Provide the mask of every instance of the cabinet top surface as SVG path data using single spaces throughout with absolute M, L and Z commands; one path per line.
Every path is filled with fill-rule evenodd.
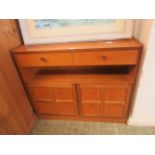
M 83 50 L 87 50 L 87 49 L 91 50 L 100 49 L 124 49 L 141 48 L 142 46 L 142 45 L 138 40 L 134 39 L 123 39 L 123 40 L 105 41 L 99 41 L 87 42 L 83 42 L 65 43 L 58 43 L 52 44 L 34 45 L 22 45 L 13 50 L 14 53 L 37 52 L 43 52 L 65 51 Z

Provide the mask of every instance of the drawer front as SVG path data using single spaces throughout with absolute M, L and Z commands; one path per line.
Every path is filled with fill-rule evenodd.
M 129 50 L 125 51 L 106 51 L 88 52 L 77 52 L 73 53 L 73 57 L 74 65 L 86 66 L 93 65 L 133 65 L 137 63 L 138 57 L 138 51 L 134 50 Z
M 15 57 L 16 60 L 19 66 L 25 67 L 29 67 L 46 66 L 67 66 L 72 65 L 72 53 L 51 53 L 43 54 L 39 54 L 35 53 L 37 54 L 17 54 Z

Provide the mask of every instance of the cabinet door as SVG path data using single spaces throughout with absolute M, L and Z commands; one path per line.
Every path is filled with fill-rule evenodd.
M 79 85 L 78 88 L 79 91 L 78 92 L 80 100 L 80 111 L 82 116 L 88 116 L 97 117 L 102 116 L 103 106 L 103 91 L 99 86 L 93 85 Z
M 111 85 L 109 86 L 105 86 L 104 91 L 104 109 L 103 113 L 105 117 L 125 117 L 127 113 L 128 104 L 129 96 L 130 87 L 129 86 L 119 85 Z
M 79 85 L 78 87 L 79 93 L 80 107 L 81 115 L 83 116 L 102 117 L 110 117 L 116 118 L 125 117 L 127 113 L 128 104 L 129 92 L 129 86 L 123 85 L 102 85 L 104 84 L 98 85 L 93 85 L 87 84 L 89 85 Z
M 40 114 L 49 114 L 66 115 L 75 115 L 77 111 L 76 99 L 74 86 L 70 85 L 61 85 L 57 84 L 49 87 L 43 86 L 33 86 L 31 87 L 32 97 L 34 101 L 34 105 L 36 109 L 36 111 Z

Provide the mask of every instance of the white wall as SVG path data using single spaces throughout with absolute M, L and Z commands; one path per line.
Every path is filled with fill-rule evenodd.
M 137 89 L 135 101 L 131 115 L 128 121 L 128 124 L 131 125 L 142 125 L 155 126 L 155 20 L 142 20 L 140 24 L 139 33 L 137 36 L 137 37 L 144 45 L 144 59 L 142 62 L 141 74 L 138 85 L 138 89 Z

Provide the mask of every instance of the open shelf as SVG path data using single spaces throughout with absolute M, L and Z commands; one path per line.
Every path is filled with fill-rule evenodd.
M 128 76 L 122 75 L 100 75 L 88 74 L 82 75 L 84 74 L 79 75 L 81 74 L 61 74 L 57 75 L 36 75 L 34 79 L 31 82 L 31 84 L 41 84 L 58 83 L 89 83 L 95 84 L 100 83 L 113 83 L 120 84 L 118 83 L 124 84 L 131 83 L 127 77 Z
M 38 72 L 40 74 L 49 74 L 47 75 L 52 74 L 91 74 L 89 73 L 94 74 L 127 74 L 131 71 L 134 66 L 130 66 L 126 65 L 128 66 L 99 66 L 83 67 L 54 67 L 56 68 L 52 67 L 53 68 L 48 67 L 40 68 Z
M 36 73 L 31 81 L 27 82 L 30 84 L 33 84 L 48 85 L 56 83 L 80 83 L 88 83 L 95 84 L 99 83 L 103 84 L 107 83 L 118 84 L 128 84 L 132 83 L 132 82 L 129 77 L 129 73 L 131 68 L 133 67 L 129 66 L 120 66 L 114 67 L 108 66 L 110 67 L 83 67 L 77 68 L 73 67 L 67 68 L 58 68 L 60 69 L 54 68 L 46 68 L 39 69 L 37 73 Z

